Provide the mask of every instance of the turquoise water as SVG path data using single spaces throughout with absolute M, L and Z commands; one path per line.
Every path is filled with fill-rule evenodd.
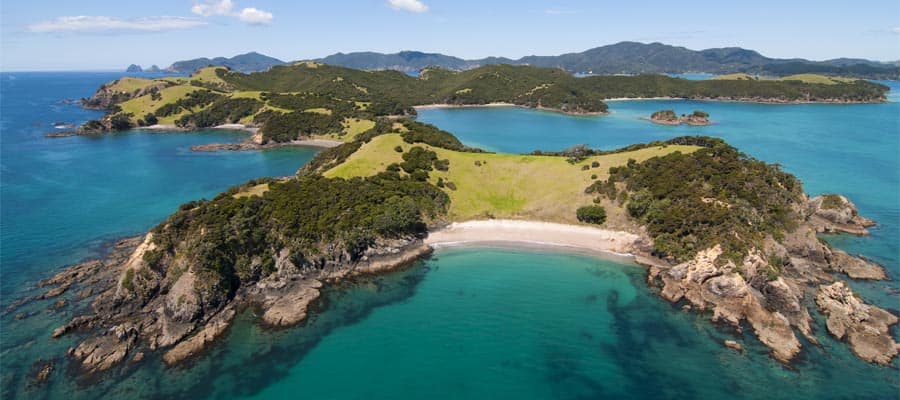
M 259 329 L 253 309 L 242 313 L 223 341 L 185 367 L 165 369 L 156 354 L 89 383 L 73 378 L 62 355 L 78 338 L 49 339 L 49 332 L 77 310 L 50 311 L 48 301 L 24 309 L 33 315 L 20 322 L 5 314 L 0 321 L 0 382 L 4 398 L 397 398 L 727 398 L 896 398 L 900 387 L 897 367 L 876 367 L 857 360 L 844 345 L 827 338 L 821 319 L 816 326 L 823 347 L 809 346 L 791 369 L 778 365 L 751 334 L 740 335 L 708 322 L 708 316 L 683 312 L 652 294 L 644 282 L 644 270 L 624 260 L 555 253 L 546 250 L 472 249 L 440 250 L 435 256 L 397 272 L 328 289 L 314 316 L 301 327 L 281 330 Z M 60 266 L 100 252 L 111 239 L 144 232 L 186 200 L 212 196 L 227 187 L 261 175 L 289 175 L 310 158 L 314 150 L 294 149 L 262 152 L 199 154 L 188 151 L 192 144 L 241 140 L 242 133 L 158 134 L 134 132 L 94 138 L 44 139 L 50 121 L 80 122 L 100 115 L 57 100 L 86 96 L 114 74 L 0 74 L 0 218 L 0 299 L 4 305 L 25 292 L 20 285 L 49 275 Z M 830 237 L 833 244 L 884 263 L 894 279 L 900 277 L 900 164 L 900 104 L 845 106 L 780 106 L 726 103 L 632 101 L 611 103 L 611 116 L 577 117 L 516 109 L 426 110 L 418 117 L 455 133 L 466 143 L 500 151 L 526 152 L 536 149 L 559 149 L 582 142 L 605 148 L 687 134 L 717 135 L 758 158 L 780 163 L 803 180 L 809 193 L 842 192 L 880 224 L 868 238 Z M 663 107 L 682 113 L 703 108 L 717 124 L 702 128 L 657 126 L 638 119 Z M 891 309 L 900 309 L 897 280 L 886 283 L 853 283 L 865 299 Z M 36 358 L 53 358 L 58 365 L 46 387 L 29 386 L 27 376 Z M 735 337 L 746 346 L 744 355 L 724 348 L 720 342 Z

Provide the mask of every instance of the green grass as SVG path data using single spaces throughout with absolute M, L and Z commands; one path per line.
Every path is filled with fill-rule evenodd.
M 131 113 L 135 116 L 131 119 L 136 120 L 142 118 L 145 114 L 154 112 L 160 107 L 169 103 L 173 103 L 178 100 L 186 97 L 188 93 L 204 89 L 189 85 L 179 85 L 163 89 L 158 92 L 161 96 L 160 100 L 153 100 L 150 94 L 129 100 L 120 104 L 124 113 Z M 159 124 L 173 124 L 184 113 L 159 118 Z
M 842 83 L 851 83 L 855 81 L 855 79 L 836 77 L 832 77 L 815 74 L 797 74 L 780 78 L 781 81 L 800 81 L 806 83 L 814 83 L 832 85 Z
M 735 73 L 733 74 L 729 74 L 716 76 L 710 79 L 715 80 L 756 80 L 756 78 L 748 74 L 744 73 Z
M 123 77 L 110 86 L 110 90 L 111 89 L 117 92 L 121 92 L 132 93 L 136 91 L 150 86 L 156 83 L 155 81 L 147 79 L 141 78 L 127 77 Z
M 787 76 L 778 79 L 764 78 L 757 78 L 745 73 L 735 73 L 733 74 L 722 75 L 710 78 L 714 80 L 751 80 L 774 81 L 799 81 L 810 84 L 821 84 L 832 85 L 842 83 L 851 83 L 857 80 L 856 79 L 837 77 L 833 77 L 816 74 L 799 74 Z
M 498 218 L 529 218 L 556 222 L 577 223 L 575 212 L 578 207 L 592 203 L 593 196 L 584 194 L 584 189 L 593 182 L 590 175 L 597 175 L 597 179 L 607 179 L 609 167 L 626 164 L 629 158 L 639 161 L 676 151 L 691 152 L 699 147 L 670 145 L 663 147 L 649 148 L 631 152 L 592 157 L 574 165 L 570 164 L 562 157 L 504 154 L 470 153 L 452 151 L 420 144 L 408 144 L 397 134 L 386 134 L 373 139 L 348 158 L 344 163 L 326 172 L 326 176 L 347 178 L 357 176 L 369 176 L 384 170 L 389 164 L 402 162 L 402 154 L 393 150 L 397 146 L 403 147 L 404 153 L 414 146 L 421 146 L 436 152 L 439 159 L 448 159 L 450 163 L 449 171 L 430 171 L 430 179 L 433 184 L 440 178 L 455 185 L 457 190 L 444 189 L 451 198 L 449 217 L 453 220 L 460 221 L 491 216 Z M 589 165 L 596 160 L 600 167 L 582 170 L 583 165 Z

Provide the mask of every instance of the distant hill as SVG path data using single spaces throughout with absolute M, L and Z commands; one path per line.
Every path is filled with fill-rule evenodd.
M 448 68 L 454 70 L 464 70 L 491 64 L 511 64 L 561 68 L 572 73 L 593 74 L 624 74 L 704 72 L 717 74 L 744 73 L 780 76 L 809 73 L 849 76 L 873 79 L 900 79 L 900 68 L 895 64 L 859 59 L 842 58 L 824 61 L 813 61 L 802 59 L 779 59 L 766 57 L 755 51 L 737 47 L 715 48 L 696 51 L 682 47 L 658 43 L 621 42 L 616 44 L 594 48 L 578 53 L 571 53 L 554 56 L 527 56 L 516 60 L 494 57 L 472 60 L 467 60 L 442 54 L 407 51 L 391 54 L 369 52 L 339 53 L 314 61 L 359 69 L 391 69 L 404 71 L 417 70 L 428 66 Z
M 166 70 L 171 72 L 186 73 L 190 73 L 200 68 L 212 65 L 215 66 L 224 66 L 234 71 L 246 73 L 263 71 L 267 70 L 273 66 L 286 64 L 284 61 L 255 52 L 251 52 L 229 58 L 219 57 L 211 59 L 207 58 L 199 58 L 190 60 L 178 61 L 169 66 Z

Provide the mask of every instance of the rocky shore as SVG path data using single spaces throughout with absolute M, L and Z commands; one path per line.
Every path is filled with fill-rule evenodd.
M 56 338 L 75 333 L 88 336 L 67 352 L 87 375 L 108 370 L 129 358 L 142 359 L 146 351 L 161 351 L 163 361 L 170 367 L 202 352 L 205 347 L 225 333 L 239 310 L 251 305 L 263 311 L 260 323 L 274 327 L 288 327 L 302 322 L 308 316 L 308 307 L 318 298 L 323 285 L 362 275 L 384 272 L 412 262 L 431 252 L 431 248 L 416 237 L 379 241 L 367 249 L 364 256 L 356 262 L 349 262 L 344 254 L 333 254 L 298 266 L 284 250 L 275 259 L 275 273 L 251 285 L 244 287 L 228 302 L 210 310 L 204 310 L 201 286 L 195 273 L 190 267 L 176 276 L 162 276 L 147 266 L 144 256 L 154 250 L 153 233 L 143 236 L 119 241 L 109 256 L 102 260 L 93 260 L 67 268 L 38 285 L 49 288 L 43 294 L 12 304 L 6 312 L 14 312 L 16 308 L 31 300 L 53 298 L 67 291 L 78 291 L 77 301 L 85 303 L 89 311 L 56 328 L 50 336 Z
M 326 251 L 319 258 L 297 261 L 285 250 L 275 253 L 272 273 L 257 281 L 242 285 L 234 296 L 221 303 L 211 303 L 198 272 L 176 260 L 164 273 L 150 268 L 146 260 L 155 249 L 153 234 L 119 241 L 107 258 L 71 266 L 39 284 L 47 289 L 33 299 L 54 298 L 68 291 L 78 293 L 75 302 L 87 304 L 87 311 L 56 328 L 50 336 L 56 338 L 76 333 L 85 337 L 67 352 L 85 374 L 96 374 L 110 369 L 128 359 L 141 360 L 146 352 L 161 351 L 163 362 L 172 367 L 198 354 L 227 331 L 239 310 L 251 306 L 261 311 L 260 324 L 273 327 L 289 327 L 305 321 L 323 286 L 360 275 L 381 273 L 416 260 L 430 253 L 434 247 L 472 243 L 522 242 L 632 255 L 637 263 L 648 267 L 647 281 L 666 300 L 696 311 L 711 313 L 711 319 L 742 331 L 745 321 L 776 360 L 789 364 L 803 349 L 798 334 L 814 345 L 818 343 L 807 299 L 812 299 L 826 317 L 829 334 L 847 342 L 860 359 L 879 364 L 889 364 L 900 348 L 891 335 L 889 327 L 897 323 L 897 316 L 860 300 L 834 273 L 842 273 L 857 279 L 887 279 L 887 275 L 879 265 L 831 248 L 816 238 L 816 232 L 863 232 L 872 222 L 857 216 L 855 206 L 845 198 L 831 199 L 821 196 L 806 200 L 801 212 L 805 220 L 779 243 L 769 237 L 762 248 L 752 250 L 740 263 L 720 261 L 722 250 L 717 244 L 698 253 L 692 260 L 674 265 L 651 255 L 652 241 L 644 232 L 629 233 L 588 227 L 538 222 L 494 220 L 457 223 L 435 230 L 425 237 L 381 239 L 369 245 L 355 262 L 342 250 Z M 732 339 L 723 345 L 741 351 L 741 342 Z M 8 313 L 30 299 L 9 306 Z M 251 262 L 254 266 L 263 262 L 257 255 Z M 838 229 L 823 229 L 839 222 Z
M 609 112 L 597 111 L 574 111 L 542 106 L 533 107 L 511 103 L 501 102 L 494 102 L 496 103 L 474 104 L 449 104 L 445 103 L 437 104 L 430 104 L 414 106 L 413 108 L 417 110 L 436 109 L 472 108 L 512 107 L 537 110 L 558 113 L 566 115 L 579 116 L 594 116 L 607 115 Z
M 649 267 L 648 284 L 659 289 L 661 297 L 673 303 L 684 304 L 687 308 L 711 313 L 711 319 L 728 325 L 741 332 L 743 320 L 747 322 L 761 342 L 771 349 L 773 358 L 784 363 L 792 362 L 803 349 L 797 333 L 813 344 L 819 343 L 812 329 L 812 319 L 803 299 L 815 298 L 820 311 L 826 315 L 829 332 L 839 339 L 846 339 L 853 351 L 865 361 L 888 365 L 897 352 L 899 346 L 890 334 L 889 326 L 897 323 L 897 318 L 885 310 L 863 303 L 846 284 L 834 276 L 833 272 L 844 273 L 854 279 L 888 279 L 882 267 L 867 260 L 830 248 L 816 237 L 816 232 L 842 232 L 866 234 L 865 226 L 871 226 L 872 222 L 857 216 L 855 206 L 844 197 L 838 208 L 822 210 L 822 196 L 806 200 L 806 207 L 801 212 L 805 220 L 780 243 L 768 237 L 762 248 L 753 250 L 739 263 L 719 261 L 722 250 L 718 245 L 701 251 L 690 261 L 671 266 L 657 259 L 637 258 L 638 262 Z M 839 229 L 823 229 L 839 220 Z M 833 218 L 837 216 L 853 215 L 856 219 Z

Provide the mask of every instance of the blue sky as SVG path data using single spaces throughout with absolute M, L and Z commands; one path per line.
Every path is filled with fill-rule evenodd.
M 766 56 L 818 59 L 853 57 L 886 60 L 900 60 L 900 0 L 801 2 L 761 0 L 752 2 L 708 1 L 651 2 L 644 1 L 468 0 L 323 0 L 289 1 L 259 0 L 52 1 L 44 0 L 8 1 L 0 2 L 0 70 L 76 70 L 121 69 L 130 64 L 167 66 L 173 61 L 200 57 L 229 56 L 255 50 L 284 60 L 312 59 L 337 52 L 419 50 L 443 53 L 463 57 L 549 55 L 580 51 L 625 40 L 668 43 L 695 49 L 736 46 L 757 50 Z

